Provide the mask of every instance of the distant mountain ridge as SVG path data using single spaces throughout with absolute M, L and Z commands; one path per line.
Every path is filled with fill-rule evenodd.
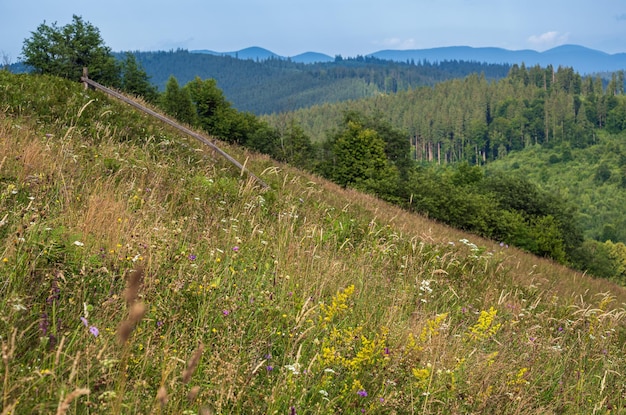
M 333 61 L 334 58 L 326 54 L 314 52 L 307 52 L 290 57 L 281 56 L 273 52 L 263 48 L 254 46 L 237 51 L 227 52 L 218 52 L 210 50 L 192 50 L 191 53 L 200 53 L 209 54 L 217 56 L 229 56 L 245 60 L 257 60 L 261 61 L 269 59 L 287 59 L 297 63 L 321 63 Z
M 529 49 L 521 50 L 511 50 L 494 47 L 479 47 L 459 46 L 441 47 L 425 49 L 401 50 L 381 50 L 365 56 L 387 60 L 402 62 L 412 61 L 419 62 L 465 61 L 495 64 L 524 64 L 528 66 L 538 65 L 542 66 L 553 65 L 556 69 L 559 66 L 570 67 L 582 74 L 588 74 L 626 70 L 626 53 L 610 54 L 578 45 L 563 45 L 541 52 Z M 290 57 L 282 56 L 261 47 L 250 47 L 239 51 L 227 52 L 218 52 L 207 50 L 195 50 L 191 53 L 205 53 L 220 56 L 230 56 L 246 60 L 287 59 L 299 63 L 331 62 L 334 58 L 323 53 L 309 52 Z

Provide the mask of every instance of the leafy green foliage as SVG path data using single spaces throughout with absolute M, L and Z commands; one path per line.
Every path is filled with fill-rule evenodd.
M 119 68 L 110 50 L 104 43 L 97 28 L 84 20 L 79 16 L 74 15 L 70 24 L 60 27 L 55 23 L 49 26 L 45 22 L 39 25 L 30 38 L 24 41 L 22 52 L 25 64 L 31 67 L 38 73 L 59 76 L 78 81 L 82 75 L 83 67 L 88 67 L 90 78 L 106 85 L 119 86 Z
M 197 77 L 194 80 L 189 82 L 185 87 L 188 92 L 195 109 L 199 126 L 210 134 L 228 139 L 229 137 L 229 118 L 231 110 L 230 104 L 225 98 L 222 91 L 218 88 L 215 79 L 209 79 L 203 80 Z M 231 141 L 240 141 L 231 137 Z
M 626 152 L 623 146 L 623 134 L 613 135 L 600 132 L 596 143 L 583 149 L 572 148 L 566 143 L 549 148 L 534 146 L 519 152 L 512 153 L 505 159 L 496 161 L 485 166 L 489 172 L 498 172 L 502 175 L 515 175 L 524 176 L 530 181 L 537 184 L 554 196 L 566 197 L 576 208 L 572 221 L 577 222 L 587 239 L 595 239 L 603 242 L 609 239 L 615 242 L 626 241 L 625 225 L 626 219 L 622 206 L 626 203 L 626 194 L 622 186 L 623 174 L 620 165 L 623 156 Z M 558 158 L 560 162 L 552 163 L 553 158 Z
M 168 81 L 165 92 L 162 94 L 160 104 L 165 112 L 180 121 L 192 125 L 196 123 L 197 115 L 189 90 L 181 88 L 176 78 L 171 76 Z
M 440 168 L 418 167 L 412 171 L 407 182 L 402 185 L 409 194 L 407 207 L 453 226 L 508 244 L 516 246 L 538 255 L 550 257 L 562 263 L 573 262 L 574 254 L 582 242 L 582 235 L 575 219 L 575 210 L 564 200 L 541 190 L 530 182 L 518 176 L 497 175 L 484 177 L 479 167 L 461 163 L 456 167 Z

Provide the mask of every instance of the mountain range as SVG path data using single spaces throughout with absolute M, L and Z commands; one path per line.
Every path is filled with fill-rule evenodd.
M 400 62 L 420 62 L 465 61 L 495 64 L 524 64 L 528 66 L 539 65 L 543 66 L 552 65 L 556 68 L 559 66 L 570 67 L 582 74 L 588 74 L 617 71 L 626 69 L 626 53 L 610 54 L 578 45 L 563 45 L 541 52 L 530 50 L 510 50 L 493 47 L 480 47 L 456 46 L 406 50 L 381 50 L 365 56 Z M 219 56 L 230 56 L 245 60 L 250 60 L 284 59 L 299 63 L 306 63 L 329 62 L 336 59 L 323 53 L 309 52 L 289 57 L 279 55 L 269 50 L 256 46 L 237 51 L 227 52 L 219 52 L 208 50 L 193 50 L 192 53 L 201 53 Z

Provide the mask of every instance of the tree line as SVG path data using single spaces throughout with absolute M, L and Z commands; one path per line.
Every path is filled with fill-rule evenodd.
M 406 130 L 412 141 L 415 159 L 442 163 L 466 160 L 471 163 L 481 163 L 503 157 L 508 153 L 535 144 L 551 145 L 566 141 L 579 148 L 594 143 L 594 128 L 605 128 L 613 134 L 624 130 L 626 104 L 623 99 L 624 79 L 623 71 L 615 73 L 608 82 L 599 77 L 582 77 L 571 68 L 535 67 L 527 68 L 523 65 L 514 65 L 506 78 L 492 82 L 479 74 L 439 83 L 433 87 L 421 87 L 389 96 L 380 96 L 352 102 L 322 105 L 293 112 L 293 118 L 307 127 L 306 131 L 314 141 L 324 138 L 326 126 L 340 123 L 340 113 L 352 109 L 364 113 L 384 112 L 393 125 Z M 273 124 L 272 116 L 267 118 Z

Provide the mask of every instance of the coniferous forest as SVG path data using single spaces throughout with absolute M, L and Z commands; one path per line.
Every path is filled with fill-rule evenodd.
M 218 56 L 177 50 L 173 51 L 144 52 L 138 51 L 132 53 L 138 63 L 144 67 L 151 80 L 160 90 L 164 90 L 170 76 L 174 75 L 181 84 L 185 84 L 196 77 L 216 79 L 218 86 L 238 110 L 262 114 L 294 110 L 318 104 L 362 98 L 405 90 L 418 86 L 431 85 L 444 80 L 466 76 L 472 73 L 484 73 L 489 80 L 505 77 L 510 66 L 472 62 L 445 61 L 441 62 L 406 62 L 402 63 L 361 56 L 350 58 L 335 57 L 334 62 L 303 64 L 284 59 L 274 58 L 261 61 L 237 59 L 231 56 Z M 118 53 L 117 57 L 122 60 L 126 54 Z

